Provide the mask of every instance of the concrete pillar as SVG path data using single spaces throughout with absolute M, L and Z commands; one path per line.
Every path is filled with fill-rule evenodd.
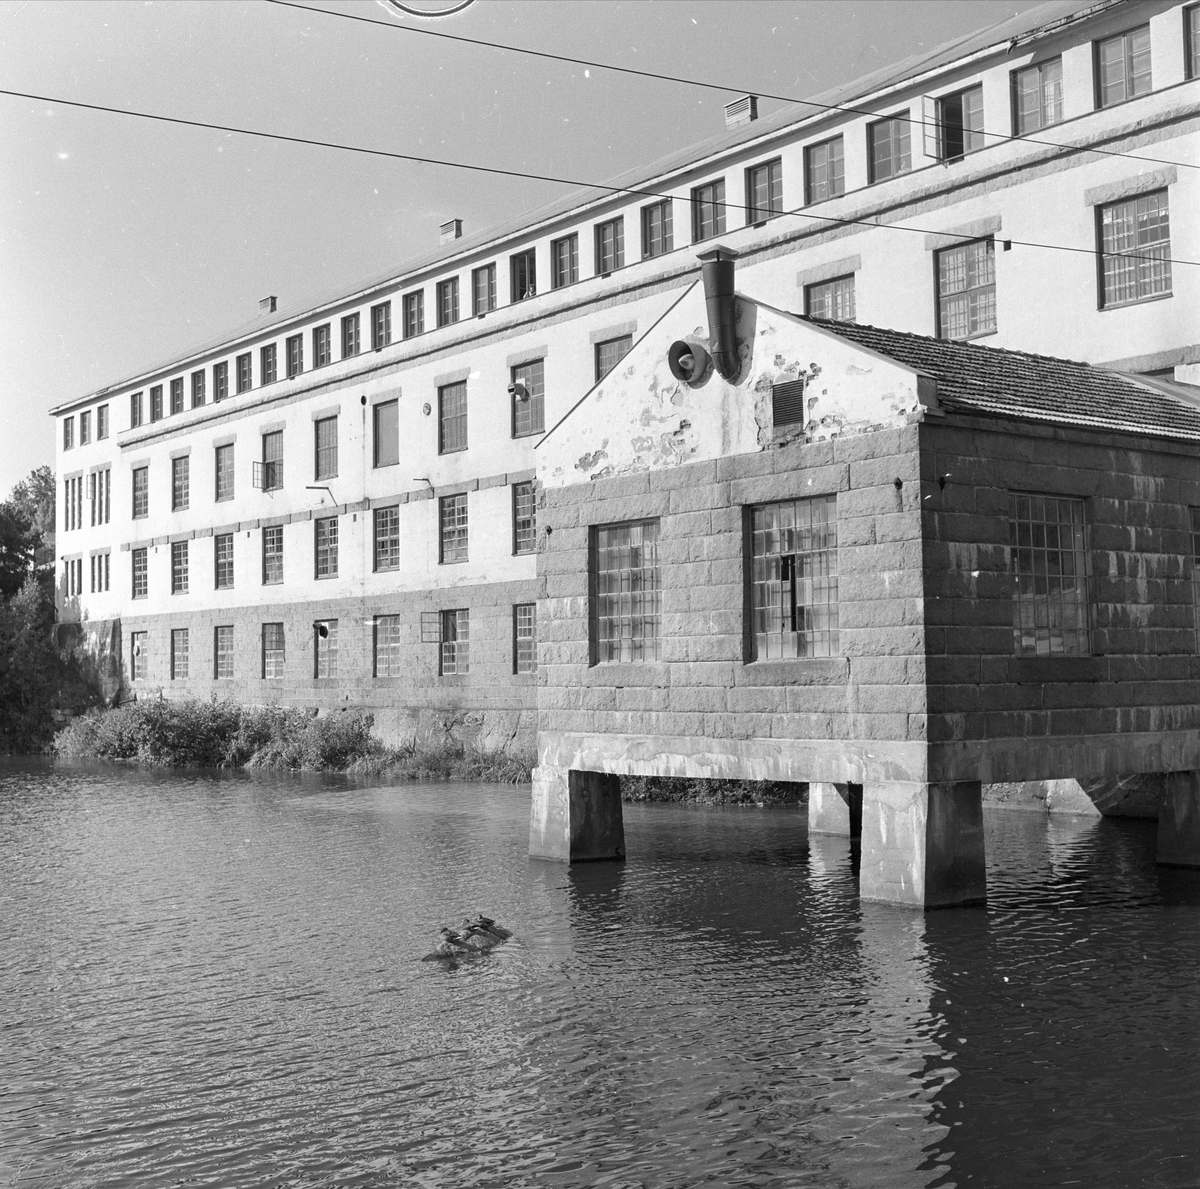
M 1166 773 L 1164 795 L 1158 819 L 1157 862 L 1163 866 L 1186 867 L 1200 867 L 1200 771 Z
M 853 838 L 861 836 L 862 822 L 862 784 L 811 782 L 809 786 L 808 803 L 808 829 L 810 834 L 829 834 Z
M 978 781 L 928 783 L 892 782 L 864 785 L 860 879 L 860 899 L 920 908 L 944 907 L 985 903 L 986 893 L 981 787 Z
M 625 851 L 619 777 L 611 774 L 540 766 L 534 770 L 531 808 L 529 854 L 534 857 L 576 862 L 625 859 Z

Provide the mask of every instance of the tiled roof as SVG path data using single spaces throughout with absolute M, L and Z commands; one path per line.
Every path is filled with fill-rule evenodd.
M 802 320 L 935 378 L 939 403 L 949 410 L 1015 416 L 1059 423 L 1150 434 L 1188 440 L 1200 440 L 1200 390 L 1193 396 L 1188 389 L 1171 383 L 1136 378 L 1080 362 L 860 325 L 810 318 Z

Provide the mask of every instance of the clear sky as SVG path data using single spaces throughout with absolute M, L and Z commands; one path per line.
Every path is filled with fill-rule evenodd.
M 52 406 L 122 378 L 255 316 L 259 297 L 331 290 L 390 269 L 436 245 L 438 223 L 456 215 L 472 233 L 556 198 L 565 187 L 284 144 L 0 96 L 0 498 L 35 465 L 53 462 Z M 425 38 L 256 0 L 5 0 L 0 5 L 0 84 L 8 89 L 599 182 L 722 130 L 725 94 Z M 480 0 L 460 15 L 433 21 L 391 16 L 378 0 L 311 0 L 324 8 L 727 84 L 731 88 L 804 98 L 1032 6 L 1030 0 Z

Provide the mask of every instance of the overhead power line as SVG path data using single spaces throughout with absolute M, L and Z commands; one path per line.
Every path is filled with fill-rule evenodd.
M 575 57 L 436 30 L 377 20 L 352 13 L 330 10 L 289 0 L 265 0 L 275 5 L 376 26 L 384 29 L 421 35 L 522 55 L 736 95 L 752 94 L 762 98 L 804 105 L 823 111 L 878 117 L 882 114 L 874 110 L 774 94 L 752 88 L 737 88 L 701 80 Z M 1015 141 L 1075 152 L 1079 151 L 1155 164 L 1172 165 L 1183 168 L 1200 169 L 1200 164 L 1166 159 L 1114 150 L 1074 145 L 1031 136 L 980 130 L 975 133 L 999 143 Z M 909 116 L 886 114 L 886 118 L 907 123 L 922 130 L 938 127 L 937 123 Z
M 615 195 L 670 199 L 676 197 L 668 192 L 575 179 L 366 147 L 141 111 L 0 88 L 1 95 L 174 125 L 224 132 L 280 142 L 318 147 L 382 158 L 605 191 Z M 801 218 L 831 226 L 852 226 L 925 235 L 932 234 L 965 240 L 978 237 L 937 229 L 914 227 L 896 223 L 882 224 L 870 219 L 856 219 L 818 215 L 806 209 L 794 209 L 775 216 Z M 1094 257 L 1100 254 L 1097 249 L 1050 243 L 1005 238 L 1003 242 L 1018 246 L 1080 254 Z M 1133 252 L 1106 253 L 1128 259 L 1144 259 L 1189 266 L 1200 266 L 1200 262 Z M 713 206 L 738 210 L 744 209 L 739 203 L 713 202 Z

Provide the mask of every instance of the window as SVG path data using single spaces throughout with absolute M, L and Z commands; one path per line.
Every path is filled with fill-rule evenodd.
M 1169 217 L 1167 192 L 1163 190 L 1099 207 L 1097 213 L 1101 254 L 1100 281 L 1101 285 L 1100 304 L 1102 309 L 1171 294 L 1172 290 Z
M 1106 107 L 1149 93 L 1152 88 L 1150 30 L 1148 24 L 1096 43 L 1096 65 L 1097 107 Z
M 171 459 L 172 471 L 172 511 L 184 510 L 189 507 L 190 487 L 190 459 L 187 455 Z
M 171 543 L 171 594 L 187 593 L 189 585 L 189 541 Z
M 196 408 L 204 405 L 206 401 L 206 376 L 204 370 L 197 370 L 191 374 L 191 407 Z
M 338 416 L 316 420 L 314 424 L 315 468 L 314 477 L 318 480 L 334 478 L 338 475 Z
M 692 189 L 692 242 L 699 242 L 725 232 L 725 185 L 723 179 Z
M 232 443 L 215 447 L 215 498 L 217 502 L 227 501 L 234 497 L 234 447 Z
M 386 301 L 371 308 L 372 349 L 377 351 L 390 344 L 391 340 L 391 301 Z
M 373 675 L 378 677 L 406 676 L 401 653 L 400 615 L 380 615 L 375 617 L 373 627 L 374 660 Z
M 1014 646 L 1017 656 L 1082 655 L 1088 652 L 1085 544 L 1082 500 L 1010 493 L 1010 571 L 1014 577 Z
M 834 656 L 839 654 L 836 495 L 766 504 L 751 509 L 751 600 L 753 660 Z
M 845 191 L 844 154 L 843 138 L 839 136 L 821 143 L 806 147 L 804 151 L 805 175 L 805 201 L 809 204 L 843 195 Z
M 805 312 L 808 316 L 846 322 L 855 322 L 855 278 L 853 274 L 804 286 Z
M 96 593 L 108 592 L 110 588 L 110 565 L 111 555 L 107 552 L 95 555 L 92 559 L 92 590 Z
M 149 391 L 149 408 L 150 420 L 153 424 L 164 417 L 163 397 L 163 387 L 155 384 Z M 82 421 L 81 417 L 81 443 L 82 441 Z
M 598 275 L 603 275 L 624 266 L 623 217 L 618 217 L 596 225 L 595 231 L 595 270 Z
M 593 663 L 656 661 L 660 659 L 661 575 L 658 557 L 659 521 L 655 519 L 603 526 L 592 530 L 591 571 L 593 596 L 591 600 L 591 639 Z
M 941 160 L 954 160 L 984 147 L 983 122 L 983 97 L 982 86 L 976 86 L 955 94 L 939 98 L 937 104 L 939 141 L 937 146 Z
M 399 510 L 398 505 L 373 509 L 374 529 L 374 570 L 378 572 L 399 570 Z
M 1012 96 L 1014 133 L 1019 136 L 1034 132 L 1063 120 L 1062 58 L 1055 58 L 1014 72 L 1012 76 Z
M 995 274 L 994 267 L 994 240 L 988 237 L 936 252 L 938 295 L 938 335 L 944 339 L 966 339 L 994 332 L 996 328 Z
M 238 394 L 242 394 L 252 389 L 252 358 L 249 352 L 236 356 L 236 389 Z
M 772 161 L 746 169 L 746 221 L 749 226 L 777 216 L 783 213 L 782 190 L 782 164 L 780 158 Z
M 287 378 L 293 378 L 303 372 L 303 336 L 298 334 L 285 339 Z
M 74 417 L 66 417 L 63 421 L 63 449 L 68 450 L 74 447 Z
M 314 677 L 318 679 L 336 678 L 338 674 L 338 620 L 325 620 L 314 622 Z
M 467 387 L 465 381 L 443 386 L 438 389 L 439 409 L 439 452 L 443 454 L 467 449 Z
M 399 457 L 398 426 L 398 399 L 375 404 L 373 412 L 374 432 L 373 458 L 375 468 L 398 465 Z
M 357 312 L 341 318 L 341 350 L 343 358 L 354 356 L 360 353 L 360 316 Z
M 283 431 L 279 430 L 262 434 L 262 490 L 267 491 L 281 489 L 283 485 Z
M 514 255 L 510 259 L 510 277 L 511 301 L 515 303 L 536 296 L 536 260 L 535 249 L 532 248 Z
M 869 179 L 873 184 L 909 171 L 911 166 L 909 113 L 905 111 L 902 115 L 881 120 L 868 125 Z
M 338 517 L 314 519 L 315 555 L 315 579 L 337 578 L 338 574 Z
M 666 199 L 642 208 L 641 216 L 642 234 L 642 258 L 647 259 L 668 253 L 673 250 L 672 209 L 671 199 Z
M 80 445 L 88 444 L 91 440 L 91 411 L 85 411 L 79 414 L 79 439 Z
M 1200 76 L 1200 5 L 1194 5 L 1184 11 L 1185 30 L 1184 34 L 1185 40 L 1186 75 L 1187 79 L 1194 79 Z
M 459 290 L 458 277 L 438 282 L 436 287 L 437 301 L 437 325 L 441 327 L 455 323 L 459 320 Z
M 131 677 L 134 681 L 148 678 L 148 645 L 147 641 L 148 633 L 145 631 L 131 632 L 130 639 L 130 664 Z
M 263 575 L 262 580 L 263 584 L 278 584 L 283 582 L 283 525 L 263 528 L 262 533 L 262 542 L 263 558 L 262 563 Z
M 544 360 L 539 359 L 511 368 L 511 379 L 514 392 L 512 398 L 512 437 L 521 437 L 544 432 Z
M 133 483 L 132 515 L 134 519 L 147 517 L 148 513 L 148 467 L 134 468 L 132 475 Z
M 95 473 L 93 481 L 93 499 L 92 518 L 94 524 L 106 524 L 110 522 L 111 516 L 111 468 L 105 468 Z
M 403 328 L 404 338 L 410 338 L 423 333 L 424 327 L 423 300 L 423 289 L 403 296 Z
M 472 270 L 472 313 L 476 316 L 495 310 L 497 302 L 496 283 L 496 267 L 494 263 Z
M 578 278 L 578 234 L 573 234 L 551 242 L 552 288 L 557 289 L 576 282 Z
M 214 535 L 215 578 L 214 583 L 215 589 L 232 589 L 234 585 L 234 535 L 229 533 Z
M 468 561 L 468 505 L 466 492 L 439 499 L 440 536 L 439 562 L 443 564 Z
M 314 328 L 312 333 L 313 341 L 313 367 L 320 367 L 328 365 L 332 360 L 332 353 L 331 330 L 330 324 L 324 324 Z
M 216 680 L 232 679 L 234 675 L 234 629 L 232 625 L 222 625 L 214 627 L 214 670 L 213 675 Z
M 264 385 L 274 383 L 277 378 L 277 349 L 275 344 L 270 344 L 262 347 L 260 351 L 260 383 Z
M 105 404 L 98 407 L 97 412 L 97 439 L 102 440 L 107 438 L 109 434 L 109 406 Z
M 536 505 L 534 484 L 531 480 L 512 484 L 513 512 L 513 554 L 528 554 L 536 551 Z
M 170 383 L 170 413 L 174 415 L 182 413 L 184 409 L 184 382 L 182 377 L 174 378 Z
M 629 351 L 632 346 L 632 335 L 625 335 L 595 344 L 595 377 L 598 381 L 608 374 Z
M 229 398 L 229 368 L 227 360 L 213 365 L 213 397 L 216 404 Z
M 285 645 L 284 626 L 282 622 L 262 624 L 262 679 L 280 679 L 284 676 L 285 664 Z
M 535 672 L 537 667 L 536 632 L 536 603 L 514 605 L 513 612 L 514 646 L 513 659 L 513 672 L 518 674 Z
M 469 671 L 469 610 L 465 609 L 441 611 L 441 647 L 439 676 L 466 675 Z
M 172 680 L 184 680 L 188 679 L 189 643 L 189 629 L 171 629 L 171 640 L 170 675 Z
M 130 424 L 131 428 L 140 427 L 143 423 L 143 392 L 137 392 L 130 395 Z M 70 445 L 64 440 L 64 448 L 70 448 Z
M 146 547 L 131 550 L 132 566 L 132 579 L 131 596 L 135 599 L 147 597 L 148 593 L 148 574 L 147 551 Z

